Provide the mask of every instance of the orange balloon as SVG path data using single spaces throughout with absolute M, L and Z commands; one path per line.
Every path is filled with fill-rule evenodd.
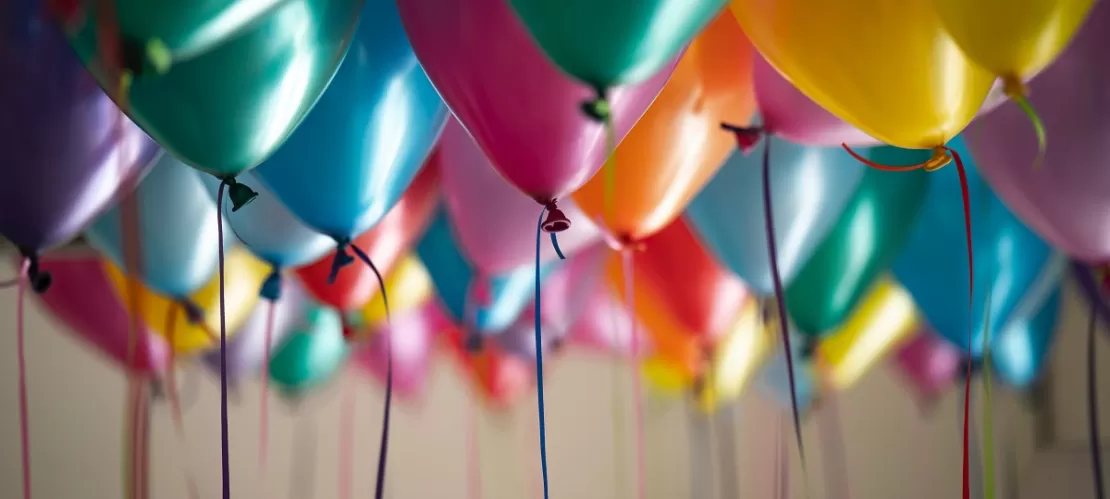
M 733 135 L 720 129 L 721 122 L 748 124 L 756 109 L 752 81 L 753 49 L 733 16 L 726 10 L 696 38 L 682 57 L 672 76 L 655 101 L 620 144 L 609 164 L 573 195 L 574 202 L 593 219 L 603 221 L 610 232 L 620 239 L 639 240 L 653 234 L 673 221 L 722 164 L 735 146 Z M 610 199 L 606 200 L 606 183 L 609 174 L 615 177 Z

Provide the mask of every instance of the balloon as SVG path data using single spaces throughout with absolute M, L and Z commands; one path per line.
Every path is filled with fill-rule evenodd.
M 761 56 L 756 55 L 754 59 L 753 79 L 757 105 L 762 121 L 761 129 L 765 132 L 796 143 L 814 146 L 833 147 L 843 144 L 854 146 L 868 146 L 876 144 L 875 140 L 851 125 L 846 123 L 814 102 L 783 77 Z
M 680 219 L 675 221 L 644 242 L 644 250 L 633 255 L 635 269 L 666 303 L 668 308 L 683 325 L 696 335 L 711 340 L 724 334 L 733 323 L 741 307 L 749 298 L 748 291 L 741 282 L 715 262 L 702 246 L 685 221 Z
M 698 397 L 698 405 L 705 410 L 711 410 L 719 406 L 722 402 L 738 399 L 777 338 L 773 332 L 765 329 L 762 321 L 761 310 L 756 301 L 749 299 L 720 342 L 714 346 L 709 368 L 705 377 L 705 384 Z
M 271 344 L 272 352 L 276 351 L 293 329 L 299 327 L 310 306 L 309 296 L 294 280 L 286 280 L 282 282 L 281 298 L 275 301 L 259 300 L 245 321 L 228 341 L 225 349 L 226 359 L 226 375 L 230 382 L 246 377 L 254 377 L 267 362 L 265 345 L 269 316 L 273 306 L 273 323 L 271 331 Z M 204 355 L 203 361 L 208 368 L 214 372 L 219 373 L 221 369 L 221 355 L 218 347 Z
M 501 174 L 521 191 L 543 204 L 564 197 L 586 182 L 601 166 L 607 154 L 604 142 L 604 127 L 583 115 L 578 108 L 581 102 L 591 97 L 590 90 L 569 79 L 546 59 L 505 0 L 398 0 L 400 15 L 417 56 L 441 96 Z M 620 140 L 649 106 L 670 75 L 670 71 L 665 69 L 646 82 L 613 91 L 610 105 L 616 140 Z
M 468 351 L 466 334 L 459 330 L 453 330 L 444 335 L 444 342 L 453 355 L 458 361 L 463 372 L 476 387 L 478 395 L 496 409 L 504 410 L 510 407 L 512 403 L 528 392 L 535 381 L 532 368 L 520 360 L 505 354 L 495 343 L 485 345 L 477 352 Z
M 319 259 L 335 247 L 331 238 L 317 232 L 304 224 L 262 183 L 257 181 L 252 173 L 243 173 L 238 179 L 249 184 L 259 193 L 250 208 L 233 211 L 225 208 L 223 213 L 234 238 L 243 244 L 255 255 L 279 271 L 284 268 L 295 268 Z M 211 196 L 215 201 L 221 181 L 213 176 L 200 175 Z
M 1028 168 L 1028 159 L 1037 155 L 1037 148 L 1024 115 L 1013 106 L 1006 106 L 985 117 L 968 135 L 969 146 L 988 181 L 1010 208 L 1051 244 L 1078 259 L 1090 262 L 1110 259 L 1110 239 L 1102 229 L 1110 226 L 1110 193 L 1102 187 L 1110 184 L 1110 171 L 1102 167 L 1102 162 L 1110 153 L 1110 144 L 1105 140 L 1110 132 L 1110 65 L 1106 65 L 1106 51 L 1110 44 L 1110 5 L 1100 1 L 1092 10 L 1089 22 L 1080 32 L 1075 41 L 1052 66 L 1032 82 L 1031 104 L 1040 111 L 1046 128 L 1053 131 L 1053 146 L 1046 151 L 1043 169 Z
M 532 301 L 535 282 L 535 269 L 531 266 L 525 265 L 503 274 L 485 276 L 478 274 L 464 258 L 457 246 L 445 213 L 441 210 L 433 220 L 427 232 L 417 246 L 417 252 L 432 279 L 443 305 L 454 320 L 475 327 L 476 331 L 485 334 L 493 334 L 504 329 L 514 322 L 524 308 Z M 552 271 L 552 265 L 542 267 L 541 279 Z M 473 314 L 468 314 L 468 306 L 474 306 Z
M 791 143 L 772 136 L 764 144 L 770 147 L 770 179 L 779 268 L 784 286 L 788 285 L 819 244 L 834 226 L 855 191 L 866 168 L 839 149 L 807 147 Z M 760 159 L 755 155 L 747 156 L 738 150 L 687 208 L 687 220 L 709 250 L 744 281 L 754 293 L 765 295 L 773 292 L 764 215 Z
M 754 45 L 768 61 L 805 94 L 835 115 L 880 141 L 903 148 L 932 149 L 955 137 L 976 115 L 991 88 L 994 76 L 968 59 L 944 31 L 932 0 L 909 0 L 892 3 L 885 0 L 731 0 L 732 10 Z
M 438 171 L 433 168 L 421 171 L 404 195 L 377 226 L 355 239 L 353 243 L 364 250 L 382 273 L 387 273 L 423 233 L 432 214 L 435 210 L 437 199 Z M 350 265 L 337 275 L 334 283 L 329 280 L 335 258 L 335 252 L 295 272 L 312 296 L 322 303 L 343 311 L 357 310 L 366 305 L 379 289 L 376 277 L 370 269 L 362 265 Z
M 1051 248 L 1026 227 L 997 199 L 969 161 L 967 165 L 967 174 L 975 267 L 974 309 L 969 318 L 968 276 L 966 238 L 961 205 L 952 195 L 959 190 L 959 179 L 956 171 L 950 169 L 929 173 L 929 188 L 924 209 L 904 248 L 896 258 L 892 267 L 896 277 L 913 296 L 924 317 L 937 333 L 964 352 L 978 357 L 983 350 L 985 301 L 989 291 L 991 299 L 991 338 L 1007 322 L 1012 320 L 1018 304 L 1027 294 L 1032 301 L 1029 314 L 1050 294 L 1051 288 L 1059 279 L 1062 268 Z M 904 151 L 907 160 L 918 159 L 924 153 Z M 963 142 L 957 139 L 952 147 L 963 153 Z M 900 154 L 895 150 L 890 150 L 891 155 Z M 972 332 L 969 350 L 969 328 Z
M 131 285 L 139 292 L 137 299 L 140 314 L 147 325 L 170 341 L 170 346 L 178 355 L 186 355 L 206 349 L 219 342 L 220 320 L 220 289 L 219 276 L 214 276 L 193 294 L 182 298 L 169 298 L 137 282 L 128 283 L 128 277 L 114 264 L 107 260 L 102 263 L 106 273 L 122 303 L 131 304 Z M 248 318 L 258 299 L 258 289 L 268 273 L 267 266 L 249 254 L 245 249 L 235 248 L 226 256 L 224 297 L 226 306 L 224 310 L 229 340 Z M 166 330 L 172 321 L 173 331 Z
M 656 357 L 645 360 L 640 366 L 644 384 L 660 395 L 677 396 L 690 388 L 694 382 L 694 376 L 684 368 L 670 364 L 667 360 Z
M 819 337 L 829 334 L 851 314 L 880 273 L 886 270 L 905 244 L 924 203 L 928 187 L 925 171 L 897 172 L 869 170 L 864 176 L 856 192 L 836 224 L 801 268 L 785 292 L 787 309 L 802 334 Z M 877 148 L 868 153 L 873 161 L 883 163 L 886 155 L 900 156 L 902 152 L 891 148 Z
M 1012 386 L 1025 387 L 1031 384 L 1040 374 L 1049 358 L 1049 352 L 1054 340 L 1058 317 L 1060 313 L 1060 292 L 1058 288 L 1045 302 L 1041 309 L 1030 317 L 1010 322 L 993 341 L 990 354 L 992 366 L 1001 380 Z
M 783 350 L 779 349 L 772 358 L 765 366 L 760 376 L 760 385 L 763 392 L 770 396 L 773 401 L 782 406 L 788 408 L 792 407 L 796 398 L 798 412 L 803 413 L 809 409 L 818 393 L 818 389 L 815 370 L 811 360 L 804 358 L 803 351 L 805 347 L 805 342 L 802 337 L 795 335 L 791 340 L 791 348 L 794 370 L 794 398 L 791 394 L 789 375 L 790 371 L 787 364 L 786 357 Z M 776 331 L 775 336 L 781 345 L 781 333 Z
M 960 370 L 963 359 L 959 350 L 944 340 L 939 338 L 931 331 L 922 331 L 899 347 L 894 356 L 898 366 L 914 387 L 930 399 L 937 399 L 946 388 L 954 385 L 961 374 Z
M 322 307 L 313 307 L 307 314 L 304 324 L 294 332 L 269 361 L 269 375 L 272 381 L 285 391 L 292 393 L 303 393 L 323 383 L 336 374 L 348 355 L 348 347 L 343 335 L 341 316 L 334 310 Z
M 139 178 L 158 151 L 154 143 L 120 112 L 83 68 L 60 32 L 43 23 L 41 2 L 34 0 L 5 0 L 4 28 L 0 32 L 0 108 L 0 144 L 5 156 L 4 178 L 0 185 L 0 235 L 27 253 L 39 252 L 69 241 L 87 226 L 93 218 L 112 202 L 118 190 Z
M 384 325 L 371 336 L 366 346 L 355 353 L 355 364 L 371 375 L 384 383 L 387 377 L 389 360 L 392 355 L 393 371 L 392 386 L 395 394 L 403 398 L 413 398 L 421 395 L 426 387 L 428 373 L 431 368 L 432 350 L 436 337 L 452 327 L 451 323 L 435 300 L 429 300 L 423 306 L 398 315 L 392 325 Z M 391 343 L 386 343 L 387 337 Z
M 495 341 L 506 354 L 526 361 L 534 365 L 536 358 L 536 346 L 534 324 L 534 315 L 530 309 L 521 315 L 517 322 L 509 326 L 506 330 L 495 336 Z M 545 362 L 552 356 L 560 353 L 565 343 L 566 329 L 558 328 L 548 328 L 545 324 L 542 334 L 543 345 L 542 350 Z
M 281 144 L 319 98 L 345 54 L 363 0 L 299 0 L 261 7 L 238 0 L 115 0 L 114 5 L 116 34 L 102 30 L 106 20 L 96 18 L 101 8 L 96 0 L 80 0 L 80 10 L 58 20 L 67 27 L 75 50 L 101 84 L 112 93 L 122 88 L 121 106 L 161 145 L 187 164 L 218 177 L 232 177 L 259 164 Z M 118 40 L 122 56 L 104 60 Z
M 428 80 L 408 41 L 398 16 L 396 2 L 389 0 L 367 0 L 362 10 L 362 21 L 355 33 L 350 52 L 318 103 L 285 144 L 258 169 L 258 175 L 293 212 L 310 226 L 340 241 L 360 235 L 380 222 L 401 197 L 425 161 L 448 116 L 448 110 Z
M 131 332 L 132 320 L 124 303 L 116 296 L 98 258 L 57 256 L 43 259 L 41 263 L 42 270 L 50 272 L 55 280 L 50 292 L 39 294 L 39 298 L 52 317 L 56 317 L 70 330 L 100 353 L 133 372 L 141 374 L 163 372 L 168 363 L 169 350 L 165 342 L 147 325 L 140 323 L 132 349 Z
M 444 197 L 448 214 L 459 240 L 460 248 L 476 268 L 486 273 L 505 272 L 525 264 L 534 264 L 535 252 L 534 242 L 528 237 L 522 237 L 535 230 L 536 218 L 534 201 L 514 187 L 499 174 L 463 127 L 455 120 L 451 120 L 446 127 L 440 140 L 437 153 L 431 158 L 442 167 Z M 559 235 L 559 243 L 564 255 L 571 256 L 580 249 L 598 240 L 600 236 L 595 225 L 577 209 L 574 203 L 564 202 L 559 206 L 574 222 L 570 228 Z M 544 244 L 541 248 L 541 260 L 548 263 L 557 257 L 552 247 Z
M 386 278 L 385 284 L 389 302 L 391 314 L 395 316 L 403 316 L 425 307 L 427 302 L 434 297 L 435 290 L 430 276 L 419 259 L 413 256 L 406 256 L 394 267 Z M 359 312 L 359 318 L 362 324 L 372 328 L 386 327 L 387 317 L 383 298 L 380 293 L 375 295 Z
M 663 0 L 572 0 L 557 2 L 542 0 L 511 0 L 511 4 L 547 55 L 566 72 L 601 92 L 617 84 L 641 82 L 657 73 L 671 59 L 724 8 L 727 0 L 686 0 L 682 2 Z
M 753 50 L 732 16 L 726 13 L 717 18 L 692 44 L 682 57 L 666 85 L 648 110 L 617 149 L 614 156 L 611 177 L 608 171 L 595 176 L 572 196 L 586 214 L 597 220 L 604 220 L 605 226 L 617 239 L 639 241 L 655 233 L 673 221 L 720 167 L 734 148 L 733 137 L 720 131 L 721 121 L 747 125 L 755 109 L 752 88 L 751 62 Z
M 143 283 L 156 292 L 174 298 L 186 298 L 205 284 L 217 270 L 219 245 L 217 227 L 219 212 L 196 173 L 170 155 L 164 154 L 150 173 L 142 181 L 135 192 L 138 214 L 138 234 L 141 266 L 140 275 Z M 127 253 L 122 206 L 116 206 L 105 213 L 88 228 L 85 235 L 91 245 L 118 266 L 124 267 Z
M 878 281 L 844 324 L 818 344 L 816 354 L 818 362 L 832 387 L 841 390 L 849 388 L 879 360 L 885 358 L 887 352 L 909 337 L 918 328 L 918 315 L 912 298 L 908 292 L 887 276 Z

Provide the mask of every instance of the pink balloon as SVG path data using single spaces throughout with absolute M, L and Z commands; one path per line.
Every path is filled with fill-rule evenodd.
M 409 314 L 393 319 L 392 327 L 386 327 L 378 331 L 370 338 L 365 346 L 357 351 L 354 357 L 355 365 L 384 383 L 387 375 L 388 352 L 386 342 L 387 337 L 392 339 L 393 370 L 393 390 L 398 397 L 409 399 L 421 397 L 425 388 L 427 377 L 430 368 L 432 348 L 437 335 L 453 326 L 437 302 L 432 301 Z
M 1110 258 L 1110 172 L 1106 163 L 1110 153 L 1110 66 L 1106 53 L 1110 45 L 1110 2 L 1097 2 L 1076 38 L 1056 62 L 1030 83 L 1030 101 L 1040 114 L 1048 133 L 1048 144 L 1042 168 L 1034 168 L 1038 146 L 1033 127 L 1017 105 L 1008 103 L 980 119 L 965 135 L 979 170 L 1009 208 L 1050 243 L 1071 255 L 1085 261 L 1102 261 Z
M 758 108 L 763 120 L 763 128 L 768 132 L 796 143 L 815 146 L 840 146 L 842 142 L 852 146 L 870 146 L 880 143 L 851 125 L 838 118 L 807 97 L 760 56 L 756 56 L 754 63 L 754 84 Z
M 930 331 L 922 331 L 902 346 L 895 355 L 896 362 L 911 383 L 917 388 L 920 393 L 930 399 L 939 396 L 943 390 L 953 385 L 959 375 L 962 362 L 961 354 L 959 350 Z
M 580 109 L 582 103 L 595 97 L 591 90 L 563 74 L 538 48 L 505 0 L 397 0 L 401 18 L 417 57 L 444 100 L 490 159 L 495 168 L 520 190 L 542 203 L 564 197 L 579 188 L 602 166 L 606 151 L 603 126 L 587 118 Z M 673 63 L 646 82 L 615 89 L 609 97 L 618 140 L 627 133 L 654 99 L 673 71 Z
M 41 259 L 40 267 L 52 274 L 53 284 L 47 292 L 38 295 L 45 307 L 71 330 L 101 353 L 125 367 L 130 366 L 136 373 L 150 373 L 163 372 L 168 363 L 169 349 L 164 340 L 140 321 L 132 358 L 128 358 L 131 345 L 130 331 L 132 319 L 125 305 L 121 303 L 103 269 L 101 261 L 95 257 L 50 257 Z
M 499 174 L 463 127 L 452 119 L 446 127 L 439 143 L 439 158 L 448 213 L 455 228 L 462 251 L 479 270 L 489 275 L 500 274 L 534 262 L 535 254 L 534 238 L 527 236 L 535 231 L 537 213 L 535 201 L 515 188 Z M 596 226 L 569 199 L 560 203 L 560 209 L 574 222 L 570 229 L 559 234 L 559 244 L 565 255 L 570 255 L 601 238 Z M 545 243 L 541 248 L 541 257 L 545 262 L 558 258 L 551 246 Z

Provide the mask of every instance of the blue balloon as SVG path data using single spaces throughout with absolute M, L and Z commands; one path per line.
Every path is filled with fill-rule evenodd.
M 217 270 L 219 245 L 217 230 L 218 214 L 215 203 L 208 193 L 197 172 L 166 152 L 139 185 L 135 193 L 138 203 L 138 236 L 140 240 L 142 281 L 151 289 L 169 298 L 186 299 L 205 284 Z M 98 218 L 84 233 L 90 244 L 121 268 L 125 268 L 125 244 L 123 239 L 121 206 L 117 205 Z M 225 249 L 233 238 L 224 238 Z
M 1034 381 L 1040 373 L 1047 359 L 1055 334 L 1061 299 L 1058 286 L 1036 314 L 1029 317 L 1011 321 L 992 343 L 991 350 L 991 363 L 995 372 L 1001 380 L 1008 384 L 1019 387 L 1026 387 Z
M 983 352 L 985 302 L 989 291 L 991 295 L 991 338 L 996 337 L 1002 326 L 1017 319 L 1013 316 L 1019 301 L 1031 302 L 1027 309 L 1034 311 L 1051 295 L 1051 286 L 1034 286 L 1036 282 L 1057 283 L 1064 266 L 1052 249 L 1006 208 L 976 171 L 962 139 L 957 138 L 949 144 L 964 158 L 969 189 L 975 266 L 974 307 L 969 318 L 968 301 L 968 267 L 965 230 L 959 176 L 954 164 L 928 175 L 929 184 L 925 205 L 905 248 L 894 261 L 893 270 L 898 279 L 912 296 L 928 321 L 941 337 L 975 357 L 979 357 Z M 970 352 L 968 348 L 969 327 L 972 331 Z M 1024 297 L 1035 291 L 1040 296 Z
M 860 181 L 866 168 L 841 149 L 802 146 L 772 136 L 764 140 L 764 147 L 770 147 L 770 179 L 779 267 L 784 286 L 788 285 L 837 221 Z M 689 205 L 686 215 L 707 248 L 744 281 L 757 294 L 768 295 L 774 292 L 766 234 L 762 182 L 762 151 L 747 155 L 737 150 L 716 175 Z
M 237 180 L 253 187 L 258 195 L 251 204 L 236 211 L 231 211 L 229 202 L 224 204 L 224 215 L 233 236 L 240 241 L 254 254 L 277 269 L 298 267 L 318 260 L 333 249 L 335 244 L 332 239 L 306 226 L 261 183 L 256 181 L 252 173 L 240 173 Z M 200 175 L 211 196 L 215 200 L 221 180 L 209 175 Z
M 462 323 L 467 322 L 467 301 L 473 296 L 474 286 L 483 284 L 477 282 L 475 268 L 465 258 L 458 247 L 445 211 L 441 210 L 430 224 L 427 232 L 417 246 L 417 253 L 424 264 L 438 292 L 441 301 L 456 321 Z M 532 265 L 525 265 L 504 274 L 485 277 L 488 294 L 488 302 L 484 304 L 475 304 L 474 323 L 477 332 L 489 335 L 499 333 L 512 325 L 534 298 L 535 270 Z M 541 268 L 541 279 L 547 276 L 555 266 L 550 264 Z
M 274 155 L 255 170 L 259 178 L 296 216 L 315 229 L 338 240 L 354 238 L 376 225 L 399 199 L 420 169 L 446 122 L 448 111 L 417 60 L 403 29 L 394 0 L 368 0 L 362 10 L 361 21 L 344 62 L 317 104 L 288 140 Z
M 794 365 L 795 391 L 799 414 L 804 413 L 810 406 L 816 393 L 815 370 L 811 361 L 803 358 L 805 338 L 799 335 L 791 334 L 791 342 L 792 360 Z M 786 408 L 791 408 L 793 404 L 790 388 L 789 371 L 784 350 L 780 348 L 764 368 L 760 380 L 761 387 L 775 402 Z M 776 336 L 776 341 L 781 342 L 781 337 Z

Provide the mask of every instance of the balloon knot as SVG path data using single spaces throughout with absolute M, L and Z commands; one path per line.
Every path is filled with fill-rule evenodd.
M 707 385 L 706 378 L 704 374 L 698 374 L 693 380 L 691 384 L 691 392 L 695 399 L 701 399 L 707 389 Z
M 1005 95 L 1011 99 L 1028 96 L 1029 93 L 1028 88 L 1020 78 L 1011 76 L 1003 78 L 1003 90 Z
M 472 290 L 474 303 L 479 306 L 488 306 L 491 302 L 491 293 L 489 280 L 484 275 L 476 275 L 472 283 Z
M 353 343 L 357 335 L 357 331 L 356 327 L 350 324 L 344 324 L 342 328 L 342 333 L 345 343 L 349 344 Z
M 721 122 L 722 129 L 733 133 L 738 147 L 744 155 L 749 154 L 755 147 L 764 134 L 764 129 L 761 127 L 741 127 Z
M 583 102 L 581 106 L 582 112 L 593 121 L 600 123 L 607 123 L 611 118 L 611 107 L 607 95 L 607 91 L 603 89 L 598 89 L 595 98 L 591 100 Z
M 337 278 L 340 270 L 354 262 L 354 257 L 348 252 L 349 241 L 345 240 L 337 240 L 337 247 L 333 256 L 332 266 L 328 278 L 328 283 L 333 285 Z
M 812 360 L 816 354 L 819 343 L 816 338 L 807 337 L 801 346 L 800 353 L 800 358 L 805 361 Z
M 552 233 L 562 232 L 568 230 L 571 226 L 571 222 L 561 210 L 557 208 L 556 201 L 553 199 L 544 203 L 548 215 L 542 224 L 542 228 L 545 232 Z
M 969 376 L 973 377 L 981 372 L 983 364 L 981 359 L 966 359 L 962 362 L 970 365 L 970 371 L 960 370 L 956 379 L 963 381 L 967 381 Z
M 178 299 L 178 303 L 179 303 L 186 316 L 188 322 L 193 325 L 202 324 L 204 321 L 204 315 L 202 310 L 197 304 L 186 298 Z
M 484 338 L 482 335 L 475 332 L 469 332 L 464 340 L 464 347 L 467 352 L 473 355 L 481 352 L 484 347 Z
M 153 38 L 145 41 L 124 36 L 121 42 L 122 69 L 135 76 L 141 77 L 150 74 L 165 74 L 171 68 L 173 61 L 172 53 L 166 44 L 158 38 Z
M 228 177 L 223 179 L 223 183 L 227 185 L 229 198 L 232 202 L 232 212 L 235 212 L 254 201 L 257 197 L 258 193 L 246 185 L 239 182 L 233 177 Z
M 38 294 L 45 293 L 50 287 L 52 283 L 52 277 L 51 273 L 42 270 L 40 266 L 40 261 L 37 253 L 27 250 L 21 250 L 21 254 L 28 261 L 27 273 L 27 277 L 32 290 Z
M 561 337 L 557 337 L 551 341 L 551 344 L 549 345 L 549 349 L 552 354 L 557 354 L 562 351 L 566 344 L 565 338 Z
M 264 299 L 272 302 L 276 301 L 280 298 L 282 285 L 282 277 L 280 271 L 277 267 L 274 267 L 263 283 L 260 290 L 260 296 Z

